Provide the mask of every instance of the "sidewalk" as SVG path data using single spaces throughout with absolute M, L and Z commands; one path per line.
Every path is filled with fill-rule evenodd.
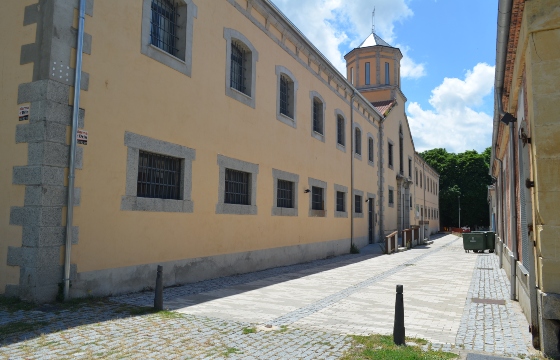
M 47 334 L 39 336 L 28 334 L 29 340 L 8 339 L 0 349 L 0 359 L 73 357 L 79 354 L 94 358 L 102 358 L 122 356 L 132 358 L 188 358 L 291 359 L 295 358 L 338 359 L 350 346 L 349 334 L 392 333 L 396 284 L 404 284 L 405 327 L 407 336 L 424 338 L 433 343 L 431 347 L 463 352 L 473 350 L 502 355 L 529 355 L 531 350 L 527 324 L 517 303 L 508 300 L 509 286 L 503 270 L 498 270 L 496 257 L 492 254 L 465 253 L 460 238 L 449 235 L 435 240 L 434 244 L 391 255 L 380 255 L 378 244 L 367 248 L 361 253 L 219 279 L 164 290 L 164 306 L 175 312 L 133 316 L 129 311 L 136 306 L 152 306 L 153 293 L 142 293 L 110 298 L 109 304 L 81 308 L 75 312 L 65 312 L 57 316 L 48 312 L 20 312 L 11 314 L 0 311 L 0 325 L 29 318 L 49 325 L 35 330 Z M 474 303 L 473 298 L 505 300 L 505 305 Z

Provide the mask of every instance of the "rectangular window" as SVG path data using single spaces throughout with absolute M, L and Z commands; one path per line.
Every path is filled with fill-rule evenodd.
M 359 195 L 355 195 L 355 213 L 362 213 L 362 197 Z
M 244 172 L 231 169 L 225 169 L 225 194 L 224 203 L 232 204 L 245 205 L 250 205 L 250 178 L 251 174 Z
M 139 156 L 137 186 L 137 197 L 152 198 L 168 199 L 181 200 L 181 185 L 182 173 L 181 159 L 171 157 L 142 151 L 140 151 Z
M 368 141 L 368 160 L 371 162 L 375 161 L 374 160 L 374 143 L 372 138 L 369 138 Z
M 408 162 L 408 168 L 409 178 L 412 178 L 412 159 L 409 159 Z
M 323 188 L 313 186 L 312 189 L 312 210 L 324 210 L 323 192 Z
M 393 144 L 389 143 L 388 146 L 388 163 L 389 167 L 393 168 Z
M 418 171 L 419 170 L 415 169 L 415 181 L 417 187 L 418 185 Z
M 340 145 L 344 146 L 344 119 L 342 116 L 338 115 L 337 118 L 337 143 Z
M 361 155 L 361 130 L 357 128 L 355 130 L 355 153 L 359 155 Z
M 350 81 L 353 86 L 354 84 L 354 70 L 352 67 L 350 70 Z
M 388 195 L 388 202 L 390 205 L 394 203 L 394 190 L 390 189 L 389 188 Z
M 176 4 L 168 0 L 152 0 L 151 7 L 152 12 L 151 25 L 151 31 L 150 36 L 151 40 L 151 44 L 174 56 L 178 55 L 178 49 L 176 44 L 178 39 L 177 32 L 178 25 L 177 27 L 178 10 Z
M 338 213 L 339 212 L 345 212 L 345 193 L 340 191 L 337 191 L 336 204 Z
M 370 85 L 370 64 L 371 63 L 367 62 L 365 64 L 365 83 L 366 85 Z
M 389 67 L 389 63 L 387 61 L 385 64 L 385 84 L 389 85 L 390 83 Z
M 320 134 L 323 134 L 323 105 L 319 100 L 315 98 L 313 101 L 313 131 Z
M 422 172 L 420 172 L 420 186 L 422 189 Z
M 246 92 L 245 85 L 245 58 L 246 56 L 245 51 L 239 43 L 232 42 L 231 49 L 231 67 L 230 86 L 240 92 L 244 93 Z
M 294 208 L 293 199 L 293 195 L 294 183 L 290 181 L 282 180 L 278 180 L 277 189 L 277 207 L 286 208 Z
M 291 115 L 289 111 L 289 86 L 290 86 L 288 78 L 282 75 L 280 78 L 280 110 L 281 114 L 283 114 L 289 117 L 291 117 Z

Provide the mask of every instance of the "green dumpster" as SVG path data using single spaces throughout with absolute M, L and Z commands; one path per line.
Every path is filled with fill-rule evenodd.
M 495 233 L 491 231 L 487 231 L 486 234 L 486 249 L 489 249 L 489 252 L 492 253 L 495 251 Z
M 469 233 L 463 233 L 463 243 L 465 252 L 469 252 L 471 250 L 475 252 L 483 252 L 486 248 L 486 236 L 485 232 L 471 232 Z

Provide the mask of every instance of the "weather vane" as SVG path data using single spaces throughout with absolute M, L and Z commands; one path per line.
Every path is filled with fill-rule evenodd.
M 375 33 L 375 6 L 372 13 L 372 33 Z

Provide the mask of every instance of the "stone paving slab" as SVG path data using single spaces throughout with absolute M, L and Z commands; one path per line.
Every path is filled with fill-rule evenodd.
M 339 359 L 350 346 L 349 334 L 392 333 L 396 284 L 404 284 L 405 323 L 407 336 L 422 337 L 432 342 L 428 346 L 436 350 L 464 352 L 469 350 L 497 355 L 530 355 L 532 351 L 526 323 L 518 303 L 509 300 L 509 286 L 503 270 L 498 269 L 496 255 L 465 253 L 460 238 L 445 235 L 432 244 L 396 254 L 380 256 L 378 249 L 370 247 L 360 255 L 348 255 L 301 264 L 164 289 L 164 306 L 176 311 L 157 314 L 139 315 L 129 309 L 153 305 L 153 293 L 147 292 L 114 297 L 102 304 L 82 307 L 73 311 L 36 311 L 0 312 L 0 326 L 33 322 L 37 328 L 8 339 L 0 339 L 0 359 L 128 358 L 135 359 L 163 358 L 298 359 Z M 472 302 L 472 298 L 505 300 L 506 305 L 490 305 Z

